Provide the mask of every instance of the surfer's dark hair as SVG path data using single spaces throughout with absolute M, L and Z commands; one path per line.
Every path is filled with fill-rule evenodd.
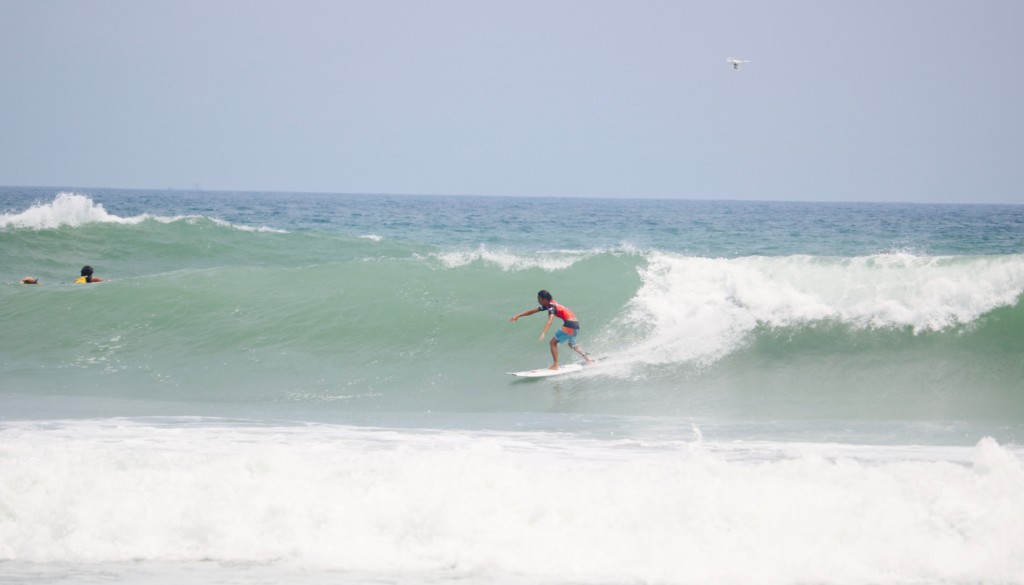
M 93 269 L 91 266 L 87 265 L 82 267 L 80 274 L 82 276 L 91 276 L 93 273 Z
M 548 301 L 552 301 L 553 299 L 551 293 L 546 290 L 540 290 L 537 294 L 538 298 L 543 299 Z

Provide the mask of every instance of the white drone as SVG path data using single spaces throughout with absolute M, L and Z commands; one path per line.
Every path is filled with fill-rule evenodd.
M 735 59 L 730 57 L 726 59 L 727 63 L 731 64 L 734 70 L 738 70 L 742 64 L 750 62 L 746 60 Z

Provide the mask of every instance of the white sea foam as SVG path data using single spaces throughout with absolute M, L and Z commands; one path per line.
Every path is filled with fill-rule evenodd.
M 288 233 L 287 230 L 283 230 L 264 226 L 250 226 L 235 224 L 217 218 L 213 218 L 191 215 L 193 216 L 160 217 L 148 216 L 151 218 L 164 223 L 170 223 L 176 221 L 185 220 L 193 222 L 203 219 L 207 219 L 220 226 L 234 229 L 242 231 L 269 233 Z
M 38 204 L 21 213 L 17 213 L 0 215 L 0 227 L 40 229 L 51 229 L 63 226 L 75 227 L 95 222 L 120 223 L 137 223 L 146 217 L 124 218 L 108 213 L 101 204 L 97 204 L 87 196 L 73 193 L 59 193 L 51 203 Z
M 455 268 L 468 265 L 477 262 L 482 262 L 496 265 L 504 271 L 519 271 L 537 268 L 551 272 L 568 268 L 577 262 L 593 255 L 598 252 L 566 251 L 535 252 L 528 254 L 501 249 L 495 250 L 482 245 L 474 249 L 444 252 L 434 255 L 448 268 Z
M 511 574 L 532 582 L 785 583 L 881 583 L 964 582 L 1024 583 L 1024 468 L 1020 454 L 985 438 L 974 448 L 931 448 L 909 458 L 913 446 L 894 449 L 775 444 L 660 443 L 655 448 L 554 434 L 387 430 L 329 426 L 253 427 L 85 421 L 6 424 L 0 434 L 0 560 L 52 564 L 131 562 L 185 563 L 198 560 L 273 564 L 391 576 L 468 577 L 486 581 Z
M 739 347 L 757 326 L 786 327 L 830 321 L 856 328 L 909 328 L 916 333 L 938 331 L 969 323 L 999 306 L 1013 305 L 1024 291 L 1024 255 L 973 257 L 930 257 L 896 253 L 850 258 L 828 258 L 801 256 L 716 259 L 657 252 L 651 254 L 641 272 L 643 283 L 624 318 L 614 326 L 618 332 L 640 329 L 636 336 L 643 339 L 626 352 L 635 360 L 651 363 L 715 360 Z
M 148 220 L 164 223 L 171 223 L 179 221 L 195 222 L 205 219 L 222 226 L 245 231 L 287 233 L 286 231 L 262 226 L 254 227 L 234 224 L 215 218 L 210 218 L 196 215 L 160 216 L 145 214 L 129 217 L 123 217 L 107 212 L 102 204 L 97 203 L 87 196 L 75 193 L 59 193 L 51 203 L 37 204 L 22 212 L 4 214 L 0 215 L 0 228 L 41 229 L 55 229 L 63 226 L 76 227 L 95 223 L 136 224 Z
M 503 249 L 493 249 L 481 244 L 476 248 L 443 252 L 432 255 L 448 268 L 456 268 L 479 262 L 494 265 L 507 272 L 512 272 L 533 269 L 539 269 L 549 272 L 553 272 L 567 269 L 580 262 L 602 254 L 640 255 L 641 251 L 629 243 L 623 243 L 613 248 L 582 250 L 557 249 L 526 252 Z

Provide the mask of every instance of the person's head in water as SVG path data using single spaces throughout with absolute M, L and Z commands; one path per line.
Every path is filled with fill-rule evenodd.
M 81 276 L 73 282 L 77 284 L 82 283 L 96 283 L 103 282 L 104 279 L 94 276 L 93 275 L 93 268 L 87 265 L 83 266 L 80 272 Z
M 537 294 L 538 301 L 542 306 L 546 307 L 552 302 L 553 298 L 550 292 L 546 290 L 540 290 Z

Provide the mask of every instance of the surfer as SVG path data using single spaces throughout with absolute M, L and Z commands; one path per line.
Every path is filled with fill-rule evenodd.
M 537 293 L 538 307 L 526 310 L 510 318 L 510 322 L 515 322 L 522 317 L 545 311 L 549 314 L 539 340 L 544 341 L 547 332 L 556 316 L 563 320 L 563 324 L 550 341 L 550 349 L 553 360 L 553 364 L 548 369 L 555 370 L 559 369 L 558 342 L 567 341 L 569 346 L 586 360 L 587 364 L 593 363 L 590 358 L 577 343 L 577 338 L 580 328 L 579 323 L 574 313 L 568 308 L 555 302 L 550 292 L 542 290 Z
M 36 277 L 26 277 L 21 280 L 21 284 L 39 284 L 38 278 Z
M 88 265 L 82 267 L 80 274 L 81 274 L 80 278 L 76 279 L 73 283 L 91 283 L 102 282 L 103 279 L 93 276 L 93 268 Z

